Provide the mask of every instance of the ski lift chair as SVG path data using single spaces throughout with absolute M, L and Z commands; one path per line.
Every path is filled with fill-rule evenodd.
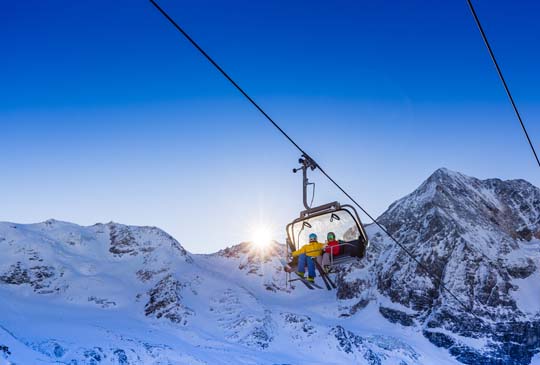
M 364 227 L 355 208 L 350 205 L 342 205 L 338 202 L 334 202 L 318 206 L 312 208 L 307 202 L 307 189 L 309 185 L 313 185 L 313 183 L 309 183 L 307 175 L 308 170 L 317 168 L 317 164 L 307 155 L 303 155 L 299 160 L 300 168 L 293 169 L 294 174 L 302 169 L 303 175 L 303 202 L 305 210 L 301 211 L 299 216 L 286 226 L 287 239 L 286 252 L 287 259 L 290 252 L 297 250 L 305 244 L 309 242 L 307 238 L 310 233 L 316 233 L 321 237 L 329 232 L 336 232 L 336 238 L 340 238 L 339 245 L 341 253 L 335 256 L 330 252 L 330 266 L 349 262 L 356 259 L 360 259 L 364 257 L 369 243 L 367 235 Z

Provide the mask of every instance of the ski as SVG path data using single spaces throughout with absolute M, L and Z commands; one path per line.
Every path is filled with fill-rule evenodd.
M 332 287 L 330 283 L 329 284 L 329 279 L 326 275 L 324 271 L 320 265 L 314 259 L 316 267 L 327 289 L 328 290 L 332 290 Z
M 317 269 L 321 277 L 322 278 L 327 290 L 332 290 L 332 288 L 329 282 L 328 283 L 328 279 L 325 275 L 324 271 L 322 270 L 321 269 L 317 263 Z
M 313 282 L 308 280 L 301 276 L 297 273 L 296 272 L 294 273 L 298 276 L 297 279 L 298 280 L 302 281 L 307 286 L 311 286 L 312 288 L 314 287 L 319 289 L 323 289 L 321 286 Z
M 324 288 L 315 283 L 309 281 L 305 279 L 298 277 L 299 278 L 295 278 L 288 281 L 290 282 L 295 281 L 300 281 L 304 283 L 308 288 L 312 289 L 316 288 L 318 289 L 322 289 Z
M 328 290 L 335 289 L 337 288 L 336 284 L 331 280 L 329 276 L 324 270 L 320 264 L 315 260 L 314 261 L 314 262 L 316 266 L 318 271 L 319 271 L 320 275 L 323 279 Z
M 294 280 L 298 280 L 302 282 L 308 289 L 315 290 L 315 285 L 312 283 L 301 277 L 297 274 L 299 276 L 295 279 L 292 279 L 288 281 L 290 282 Z

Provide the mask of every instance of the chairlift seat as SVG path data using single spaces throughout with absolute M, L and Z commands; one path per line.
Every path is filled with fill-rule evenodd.
M 355 239 L 357 240 L 344 241 L 340 241 L 341 253 L 338 255 L 330 255 L 330 262 L 331 266 L 350 262 L 358 258 L 360 259 L 364 257 L 366 248 L 365 243 L 362 239 Z

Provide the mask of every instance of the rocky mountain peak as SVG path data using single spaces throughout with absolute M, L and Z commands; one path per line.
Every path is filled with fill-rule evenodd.
M 494 179 L 480 180 L 445 168 L 441 168 L 436 171 L 412 193 L 393 203 L 385 213 L 380 217 L 380 221 L 392 232 L 398 232 L 401 227 L 405 225 L 408 229 L 415 226 L 420 230 L 428 228 L 429 222 L 438 221 L 444 221 L 446 225 L 454 226 L 461 234 L 473 227 L 481 227 L 494 231 L 501 231 L 513 237 L 529 240 L 535 237 L 540 237 L 540 189 L 523 180 L 506 180 Z M 429 230 L 427 234 L 432 235 L 433 231 Z
M 523 180 L 478 179 L 443 168 L 436 171 L 412 193 L 395 202 L 379 219 L 392 235 L 402 243 L 422 265 L 406 255 L 396 244 L 379 233 L 372 236 L 372 241 L 379 254 L 372 256 L 378 289 L 394 302 L 416 311 L 416 318 L 428 317 L 427 328 L 441 328 L 466 337 L 490 338 L 489 350 L 504 358 L 511 350 L 525 364 L 530 358 L 531 347 L 523 341 L 530 341 L 519 331 L 528 326 L 540 326 L 536 321 L 531 324 L 524 319 L 527 312 L 540 316 L 540 306 L 532 307 L 527 300 L 533 274 L 539 270 L 531 252 L 540 236 L 540 189 Z M 473 363 L 483 357 L 466 345 L 460 350 L 454 349 L 464 363 Z M 440 346 L 440 332 L 429 330 L 424 335 Z M 441 277 L 441 282 L 459 298 L 459 303 L 432 276 Z M 393 313 L 392 318 L 400 318 L 411 313 L 402 312 L 398 315 Z M 505 326 L 492 326 L 492 323 L 504 323 L 513 322 Z M 509 346 L 506 341 L 511 338 L 516 345 Z M 484 323 L 479 322 L 477 318 L 486 318 Z M 430 276 L 421 266 L 429 268 Z M 452 341 L 453 346 L 460 342 Z

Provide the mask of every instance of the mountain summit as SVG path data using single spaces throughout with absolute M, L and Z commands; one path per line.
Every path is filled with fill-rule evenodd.
M 31 225 L 0 222 L 0 364 L 245 364 L 306 363 L 329 364 L 527 364 L 540 362 L 540 337 L 540 189 L 522 180 L 478 179 L 440 168 L 413 192 L 392 204 L 378 220 L 416 259 L 412 259 L 374 224 L 367 227 L 371 243 L 365 260 L 339 266 L 334 276 L 338 291 L 311 290 L 286 281 L 279 259 L 284 253 L 284 246 L 274 242 L 264 251 L 246 242 L 206 255 L 189 254 L 178 241 L 158 228 L 127 226 L 115 223 L 99 224 L 88 227 L 53 220 Z M 429 268 L 429 275 L 421 266 Z
M 466 363 L 497 361 L 507 364 L 526 364 L 540 343 L 540 290 L 533 294 L 532 287 L 539 290 L 538 255 L 540 232 L 540 190 L 524 180 L 503 181 L 499 179 L 481 180 L 445 169 L 438 169 L 414 192 L 392 204 L 379 220 L 431 273 L 441 278 L 445 286 L 459 298 L 458 302 L 396 245 L 381 235 L 376 235 L 382 255 L 374 259 L 378 290 L 392 300 L 414 310 L 415 316 L 425 327 L 423 332 L 434 344 L 448 348 L 460 360 Z M 448 333 L 484 341 L 486 347 L 480 351 Z

